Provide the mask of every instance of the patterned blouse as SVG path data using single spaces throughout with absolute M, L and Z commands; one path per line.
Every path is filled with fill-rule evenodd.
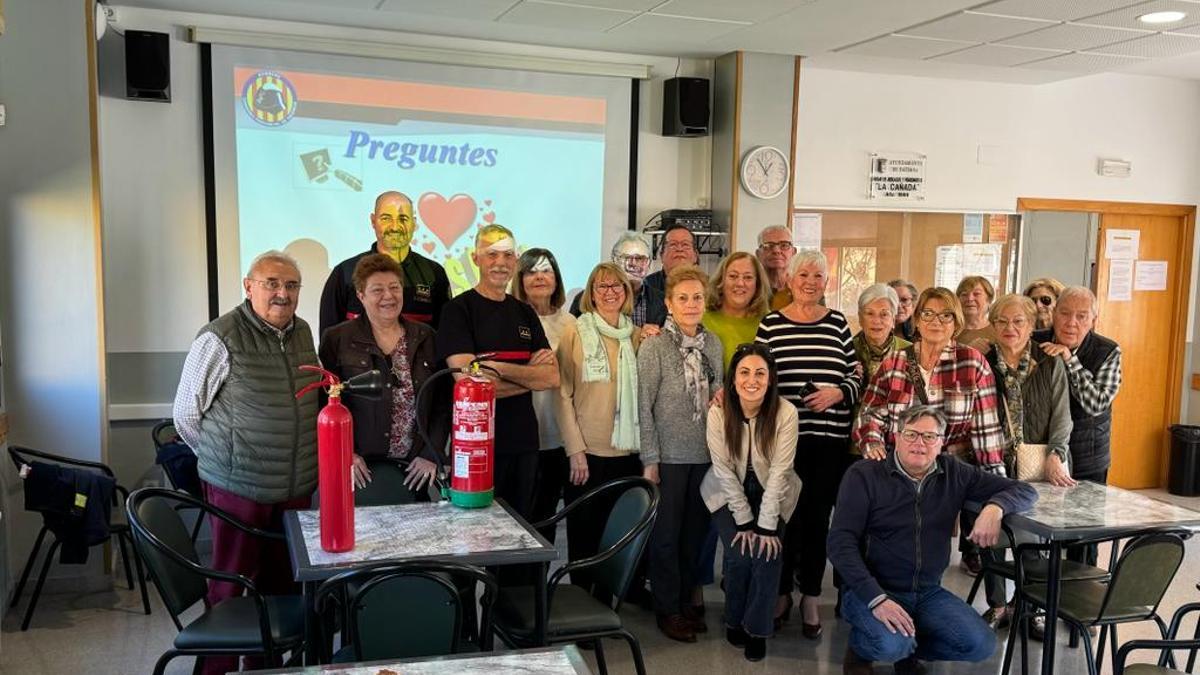
M 994 473 L 1005 475 L 1004 455 L 1006 440 L 999 419 L 995 377 L 985 358 L 978 350 L 951 341 L 942 351 L 925 388 L 929 404 L 940 408 L 948 418 L 944 451 L 964 459 Z M 914 349 L 904 349 L 887 357 L 867 385 L 852 435 L 855 445 L 879 444 L 892 448 L 898 428 L 900 414 L 911 406 L 920 404 L 911 373 L 918 370 Z
M 412 450 L 415 421 L 415 392 L 407 352 L 406 342 L 403 335 L 390 355 L 393 381 L 397 384 L 392 389 L 392 410 L 389 457 L 400 459 L 407 458 Z

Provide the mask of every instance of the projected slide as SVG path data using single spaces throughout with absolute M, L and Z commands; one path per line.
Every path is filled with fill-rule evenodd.
M 374 239 L 368 217 L 376 194 L 395 189 L 412 197 L 417 226 L 412 246 L 416 251 L 444 265 L 456 294 L 474 285 L 478 276 L 469 256 L 476 228 L 498 222 L 515 231 L 520 249 L 542 245 L 557 255 L 567 289 L 581 288 L 591 267 L 600 259 L 604 193 L 606 101 L 603 97 L 573 96 L 301 71 L 232 67 L 238 230 L 240 269 L 256 254 L 275 247 L 298 254 L 305 269 L 305 294 L 316 297 L 330 267 L 368 248 Z

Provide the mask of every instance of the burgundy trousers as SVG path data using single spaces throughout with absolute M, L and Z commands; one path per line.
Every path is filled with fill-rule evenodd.
M 286 545 L 283 540 L 270 540 L 249 534 L 214 516 L 210 520 L 212 543 L 212 568 L 222 571 L 241 574 L 254 582 L 259 592 L 265 595 L 299 594 L 298 585 L 294 582 Z M 263 530 L 283 533 L 283 513 L 288 510 L 311 508 L 311 496 L 298 497 L 284 502 L 269 504 L 259 503 L 202 481 L 205 498 L 209 504 L 228 513 L 244 524 Z M 210 580 L 205 602 L 211 607 L 226 599 L 245 594 L 242 586 L 228 582 Z M 237 657 L 208 657 L 204 661 L 203 671 L 205 675 L 230 672 L 238 669 Z M 266 667 L 262 657 L 246 657 L 246 667 L 250 669 Z

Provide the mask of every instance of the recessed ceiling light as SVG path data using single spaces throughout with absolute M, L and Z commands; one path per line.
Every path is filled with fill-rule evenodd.
M 1181 11 L 1161 11 L 1144 14 L 1137 17 L 1140 22 L 1148 24 L 1160 24 L 1177 22 L 1185 18 L 1187 14 Z

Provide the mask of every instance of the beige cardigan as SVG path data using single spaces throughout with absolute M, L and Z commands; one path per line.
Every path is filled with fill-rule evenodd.
M 582 364 L 584 359 L 582 344 L 575 322 L 564 329 L 560 338 L 557 353 L 560 375 L 560 383 L 556 404 L 557 419 L 567 456 L 583 453 L 604 457 L 628 456 L 631 451 L 614 449 L 611 441 L 617 404 L 616 367 L 620 345 L 616 339 L 600 336 L 608 356 L 610 367 L 610 380 L 602 382 L 584 382 Z M 640 328 L 634 327 L 631 339 L 636 352 L 641 340 Z
M 756 445 L 753 449 L 753 470 L 765 489 L 755 530 L 761 534 L 777 534 L 781 519 L 787 521 L 795 510 L 802 484 L 793 467 L 798 433 L 798 418 L 796 409 L 790 402 L 781 399 L 779 403 L 774 448 L 769 462 Z M 707 442 L 713 464 L 701 483 L 701 496 L 711 513 L 727 505 L 740 529 L 747 529 L 753 520 L 753 513 L 743 490 L 747 469 L 747 459 L 758 421 L 750 419 L 748 433 L 742 434 L 742 451 L 737 461 L 732 458 L 725 443 L 723 410 L 715 405 L 710 407 L 707 419 Z

